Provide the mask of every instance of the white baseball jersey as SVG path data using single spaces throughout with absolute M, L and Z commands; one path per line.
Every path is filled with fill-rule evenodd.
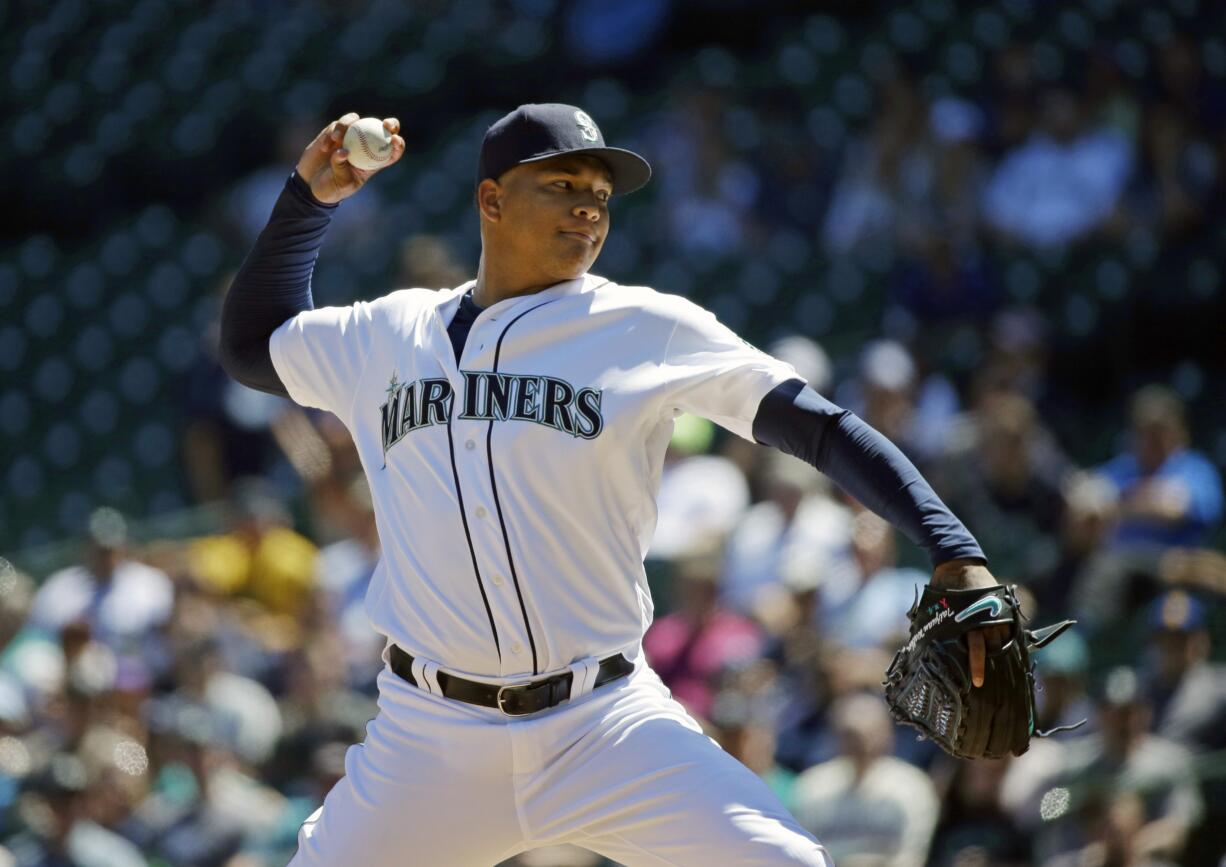
M 369 480 L 383 551 L 365 602 L 373 626 L 407 651 L 459 674 L 497 678 L 559 671 L 577 660 L 621 652 L 636 660 L 653 609 L 642 564 L 656 521 L 655 497 L 674 418 L 684 410 L 707 418 L 749 440 L 759 402 L 774 386 L 798 376 L 794 368 L 757 350 L 689 300 L 588 275 L 533 294 L 503 300 L 483 310 L 472 326 L 458 364 L 446 329 L 471 283 L 443 292 L 407 288 L 369 302 L 302 312 L 274 331 L 270 348 L 276 371 L 295 402 L 335 413 L 349 427 Z

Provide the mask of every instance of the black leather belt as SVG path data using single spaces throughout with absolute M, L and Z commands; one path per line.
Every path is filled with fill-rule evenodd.
M 496 709 L 509 716 L 527 715 L 553 707 L 570 698 L 573 674 L 569 671 L 536 680 L 530 680 L 502 686 L 472 681 L 440 671 L 435 675 L 443 694 L 447 698 Z M 601 660 L 594 686 L 598 687 L 630 674 L 635 665 L 622 655 L 618 654 Z M 390 668 L 399 676 L 414 686 L 420 686 L 412 672 L 413 657 L 393 643 L 389 651 Z

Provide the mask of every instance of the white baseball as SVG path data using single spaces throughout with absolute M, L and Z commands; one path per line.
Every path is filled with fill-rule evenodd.
M 364 170 L 375 170 L 383 167 L 390 161 L 392 154 L 392 137 L 379 118 L 367 117 L 359 120 L 349 126 L 344 137 L 343 146 L 348 152 L 347 162 L 356 168 Z

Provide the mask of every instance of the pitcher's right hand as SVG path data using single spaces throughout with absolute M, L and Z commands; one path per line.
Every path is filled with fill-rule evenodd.
M 363 170 L 350 165 L 347 159 L 349 153 L 343 147 L 343 140 L 348 127 L 359 119 L 359 114 L 351 112 L 327 125 L 304 151 L 296 167 L 298 175 L 307 182 L 315 199 L 324 204 L 335 204 L 356 193 L 373 175 L 397 162 L 405 151 L 405 142 L 399 134 L 400 123 L 397 118 L 387 118 L 382 122 L 392 138 L 392 155 L 387 164 L 375 170 Z

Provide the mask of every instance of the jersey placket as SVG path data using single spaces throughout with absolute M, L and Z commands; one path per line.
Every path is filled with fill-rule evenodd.
M 475 555 L 500 642 L 500 674 L 540 673 L 537 643 L 528 620 L 523 592 L 507 533 L 507 517 L 498 498 L 496 457 L 492 450 L 493 422 L 483 419 L 463 419 L 467 383 L 462 371 L 493 371 L 498 338 L 502 329 L 519 311 L 520 304 L 512 304 L 509 309 L 484 310 L 473 323 L 453 378 L 456 397 L 452 405 L 451 424 L 457 476 L 463 489 L 463 498 Z

